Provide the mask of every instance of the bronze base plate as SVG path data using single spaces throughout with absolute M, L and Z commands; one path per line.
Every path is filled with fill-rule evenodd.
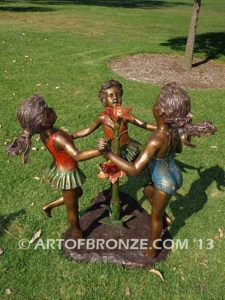
M 96 197 L 89 208 L 80 219 L 80 222 L 84 237 L 81 244 L 81 241 L 71 238 L 69 229 L 64 233 L 62 246 L 65 255 L 79 262 L 104 262 L 117 264 L 129 268 L 135 268 L 152 267 L 155 263 L 165 259 L 170 251 L 169 249 L 171 245 L 171 236 L 167 230 L 163 235 L 161 245 L 166 244 L 166 249 L 162 247 L 156 258 L 152 259 L 144 255 L 144 250 L 140 248 L 140 240 L 144 241 L 144 245 L 146 248 L 150 232 L 150 215 L 140 206 L 138 202 L 133 199 L 128 195 L 124 193 L 120 193 L 121 205 L 121 216 L 128 215 L 133 215 L 131 219 L 124 223 L 122 228 L 116 226 L 100 223 L 101 220 L 109 215 L 108 209 L 110 194 L 109 190 L 105 190 Z M 94 246 L 86 243 L 86 239 L 94 241 Z M 124 241 L 123 245 L 121 241 Z

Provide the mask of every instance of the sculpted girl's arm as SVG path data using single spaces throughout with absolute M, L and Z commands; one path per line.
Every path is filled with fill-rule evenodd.
M 180 138 L 183 145 L 184 144 L 186 146 L 193 148 L 195 148 L 195 144 L 194 146 L 191 142 L 191 136 L 187 134 L 183 133 L 184 134 L 180 135 Z M 181 150 L 179 153 L 182 152 Z M 181 146 L 182 149 L 182 144 Z
M 158 150 L 158 143 L 155 139 L 150 138 L 144 149 L 137 158 L 134 163 L 130 163 L 111 152 L 106 152 L 105 155 L 122 170 L 128 174 L 129 176 L 133 176 L 136 175 L 143 170 L 150 160 L 154 157 Z
M 152 124 L 148 123 L 147 123 L 143 121 L 132 115 L 132 120 L 130 122 L 135 125 L 142 128 L 152 131 L 156 130 L 157 128 L 158 127 Z
M 87 136 L 97 129 L 102 123 L 103 119 L 102 121 L 102 116 L 99 116 L 94 123 L 93 123 L 88 127 L 81 130 L 73 133 L 72 135 L 73 139 L 74 139 Z
M 96 149 L 84 151 L 79 151 L 72 142 L 68 141 L 69 140 L 65 138 L 67 137 L 61 136 L 57 136 L 55 140 L 56 147 L 60 147 L 60 148 L 68 153 L 74 160 L 78 161 L 82 161 L 90 159 L 101 155 L 101 151 Z

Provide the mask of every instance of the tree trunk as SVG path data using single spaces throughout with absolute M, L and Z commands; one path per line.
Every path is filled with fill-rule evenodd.
M 197 28 L 197 23 L 201 5 L 201 0 L 194 0 L 193 7 L 192 16 L 189 31 L 186 47 L 184 62 L 184 68 L 186 71 L 190 71 L 192 67 L 193 57 L 193 52 L 195 41 L 196 32 Z

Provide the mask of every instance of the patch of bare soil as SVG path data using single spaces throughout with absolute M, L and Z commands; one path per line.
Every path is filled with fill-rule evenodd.
M 183 60 L 182 56 L 161 55 L 155 54 L 138 54 L 136 55 L 129 56 L 112 61 L 109 64 L 113 70 L 127 79 L 134 80 L 145 83 L 149 83 L 162 86 L 163 85 L 170 82 L 175 82 L 184 88 L 189 89 L 225 88 L 225 64 L 212 61 L 202 62 L 198 59 L 194 59 L 194 66 L 190 72 L 185 72 L 182 66 Z

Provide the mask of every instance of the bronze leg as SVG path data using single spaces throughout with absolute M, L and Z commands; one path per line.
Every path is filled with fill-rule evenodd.
M 147 250 L 146 255 L 152 257 L 156 257 L 157 255 L 157 249 L 153 247 L 155 246 L 154 241 L 161 238 L 160 237 L 163 229 L 163 218 L 165 211 L 167 205 L 171 197 L 171 196 L 159 190 L 155 189 L 154 190 L 152 199 L 152 203 L 151 224 L 151 236 L 149 242 L 149 249 Z
M 63 197 L 64 201 L 67 211 L 67 218 L 70 225 L 70 229 L 72 237 L 77 238 L 82 238 L 82 233 L 79 222 L 79 204 L 78 206 L 79 190 L 77 189 L 73 189 L 71 190 L 63 190 Z
M 152 201 L 153 195 L 155 189 L 153 185 L 150 184 L 146 186 L 143 191 L 144 196 L 148 199 L 151 205 L 152 205 Z M 172 220 L 169 215 L 165 212 L 164 211 L 163 220 L 163 228 L 165 228 L 171 225 L 172 224 Z
M 148 185 L 144 187 L 143 193 L 145 197 L 149 200 L 149 201 L 152 206 L 152 199 L 154 190 L 154 186 L 150 184 L 148 184 Z
M 51 210 L 56 207 L 63 205 L 64 203 L 63 197 L 61 196 L 60 198 L 48 204 L 43 207 L 43 210 L 47 217 L 51 217 Z

